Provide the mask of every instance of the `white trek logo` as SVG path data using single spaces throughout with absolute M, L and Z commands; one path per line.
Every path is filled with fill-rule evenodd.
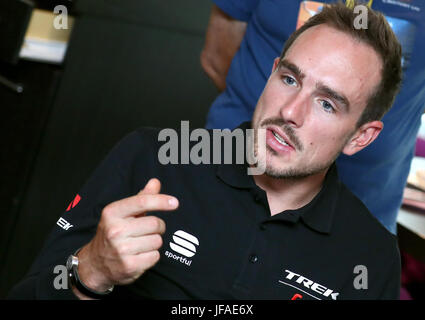
M 67 221 L 61 217 L 60 217 L 57 222 L 56 224 L 62 228 L 62 229 L 67 230 L 72 227 L 74 226 L 72 225 Z
M 331 296 L 332 300 L 336 300 L 339 293 L 325 287 L 301 275 L 295 273 L 289 270 L 284 270 L 287 274 L 285 278 L 289 280 L 293 280 L 292 283 L 303 284 L 304 287 L 314 291 L 325 297 Z M 279 284 L 280 283 L 290 286 L 303 292 L 318 300 L 322 300 L 321 299 L 307 292 L 292 284 L 279 280 Z
M 179 230 L 174 233 L 172 237 L 174 242 L 169 243 L 171 249 L 176 252 L 184 256 L 189 258 L 193 257 L 196 253 L 196 246 L 199 246 L 199 242 L 196 237 L 182 230 Z M 192 261 L 178 255 L 172 253 L 168 251 L 165 251 L 165 255 L 169 258 L 172 258 L 176 260 L 189 266 Z

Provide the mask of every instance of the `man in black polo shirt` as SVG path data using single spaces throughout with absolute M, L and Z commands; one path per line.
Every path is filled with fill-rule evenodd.
M 266 172 L 253 176 L 246 173 L 250 164 L 162 165 L 157 157 L 161 146 L 156 129 L 140 129 L 123 139 L 102 163 L 59 220 L 45 247 L 28 274 L 11 292 L 10 298 L 60 299 L 65 298 L 247 299 L 398 299 L 400 283 L 400 261 L 396 238 L 383 227 L 357 198 L 339 181 L 334 161 L 340 152 L 350 155 L 360 151 L 376 139 L 383 126 L 379 119 L 391 105 L 399 86 L 401 77 L 401 48 L 394 35 L 382 16 L 369 10 L 368 30 L 353 29 L 354 12 L 343 5 L 333 5 L 311 19 L 288 40 L 281 56 L 274 61 L 273 70 L 257 106 L 252 122 L 243 124 L 240 128 L 266 132 L 265 141 L 257 140 L 255 146 L 259 167 L 264 167 Z M 66 262 L 72 284 L 68 289 L 58 288 L 56 267 Z

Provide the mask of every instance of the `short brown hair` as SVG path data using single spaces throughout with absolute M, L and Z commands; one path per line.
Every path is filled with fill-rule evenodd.
M 310 28 L 321 24 L 325 24 L 338 30 L 349 34 L 356 39 L 371 46 L 377 52 L 380 57 L 382 62 L 381 81 L 369 98 L 365 109 L 357 122 L 357 128 L 365 123 L 376 120 L 380 120 L 391 107 L 401 86 L 402 74 L 401 60 L 402 56 L 402 48 L 393 31 L 382 13 L 373 10 L 368 7 L 368 23 L 366 29 L 355 29 L 354 22 L 357 16 L 354 12 L 353 7 L 349 7 L 340 1 L 336 3 L 325 5 L 322 11 L 316 15 L 312 17 L 289 37 L 284 46 L 280 59 L 281 62 L 286 53 L 296 39 L 306 30 Z M 359 4 L 357 0 L 350 2 L 355 6 Z

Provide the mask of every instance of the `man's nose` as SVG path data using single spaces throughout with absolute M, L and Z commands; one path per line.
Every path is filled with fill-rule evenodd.
M 292 96 L 283 104 L 280 110 L 281 117 L 285 120 L 285 122 L 295 127 L 301 127 L 303 124 L 307 115 L 308 109 L 308 102 L 309 98 L 305 95 L 299 92 Z

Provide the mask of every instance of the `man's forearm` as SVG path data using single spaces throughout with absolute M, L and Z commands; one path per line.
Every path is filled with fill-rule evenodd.
M 202 67 L 206 73 L 212 80 L 218 89 L 221 91 L 225 89 L 226 84 L 225 80 L 232 60 L 235 54 L 239 48 L 242 40 L 245 34 L 247 24 L 245 22 L 237 20 L 231 17 L 214 5 L 212 9 L 206 35 L 205 44 L 200 58 Z

